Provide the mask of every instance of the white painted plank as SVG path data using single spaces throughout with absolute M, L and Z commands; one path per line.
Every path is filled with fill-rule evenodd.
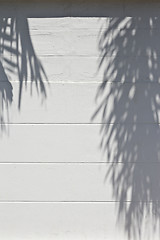
M 33 83 L 32 89 L 29 83 L 26 89 L 25 85 L 22 90 L 21 101 L 21 107 L 20 111 L 17 111 L 19 92 L 19 87 L 18 83 L 12 83 L 13 91 L 10 86 L 2 82 L 1 88 L 7 90 L 9 95 L 13 93 L 13 102 L 11 106 L 8 106 L 9 116 L 5 116 L 7 110 L 5 104 L 3 107 L 2 116 L 4 115 L 4 121 L 12 123 L 94 123 L 158 123 L 160 118 L 159 105 L 159 98 L 160 86 L 158 82 L 153 84 L 149 83 L 129 84 L 108 83 L 102 87 L 105 91 L 101 92 L 99 83 L 85 84 L 78 83 L 58 84 L 59 83 L 44 84 L 44 90 L 38 85 L 39 94 L 37 94 L 36 87 Z M 46 89 L 47 96 L 46 101 L 44 95 Z M 103 115 L 104 108 L 106 113 Z M 93 115 L 96 117 L 93 119 Z
M 103 73 L 108 64 L 112 61 L 113 61 L 113 58 L 107 58 L 103 66 L 104 67 L 100 69 L 98 68 L 99 62 L 100 60 L 96 57 L 83 57 L 61 56 L 42 56 L 38 59 L 40 60 L 47 77 L 49 82 L 101 82 L 103 79 Z M 19 81 L 19 70 L 17 66 L 17 58 L 6 55 L 2 61 L 3 67 L 7 76 L 10 81 Z M 28 81 L 32 80 L 30 68 L 27 67 L 29 63 L 28 61 L 26 66 L 25 64 L 26 73 Z M 1 75 L 0 81 L 4 81 L 4 79 Z
M 160 166 L 160 162 L 150 163 L 129 163 L 125 163 L 111 164 L 112 163 L 104 164 L 86 164 L 82 163 L 76 164 L 71 163 L 65 164 L 60 163 L 54 164 L 0 164 L 0 201 L 75 201 L 112 201 L 121 202 L 122 205 L 124 201 L 141 202 L 145 202 L 160 201 L 160 182 L 159 178 Z
M 34 31 L 58 31 L 56 30 L 63 31 L 69 29 L 73 31 L 77 29 L 84 29 L 88 31 L 95 29 L 101 30 L 106 30 L 111 27 L 113 22 L 118 24 L 113 25 L 113 29 L 117 28 L 118 29 L 128 29 L 126 30 L 133 29 L 158 29 L 160 28 L 159 23 L 159 17 L 152 16 L 152 17 L 148 14 L 149 15 L 139 17 L 131 16 L 127 16 L 127 14 L 120 17 L 115 16 L 97 17 L 77 17 L 55 18 L 28 18 L 29 27 L 31 32 Z M 152 2 L 152 6 L 154 10 L 154 5 Z M 127 7 L 132 5 L 130 3 Z
M 132 55 L 135 56 L 148 56 L 148 59 L 152 59 L 153 57 L 153 61 L 157 60 L 157 55 L 160 55 L 159 46 L 160 33 L 158 29 L 132 29 L 128 30 L 124 29 L 125 30 L 114 29 L 114 27 L 110 30 L 112 31 L 113 29 L 112 39 L 110 43 L 111 44 L 106 44 L 106 48 L 104 48 L 104 53 L 105 51 L 107 55 L 117 55 L 123 57 Z M 102 41 L 103 45 L 107 40 L 107 36 L 109 36 L 110 35 L 106 35 L 106 39 Z M 152 67 L 150 68 L 149 64 L 148 67 L 152 73 Z
M 152 58 L 148 56 L 134 56 L 131 54 L 131 50 L 129 50 L 129 57 L 124 54 L 122 58 L 121 54 L 121 50 L 119 50 L 118 56 L 111 56 L 113 57 L 106 56 L 102 61 L 102 57 L 70 57 L 70 77 L 71 81 L 100 82 L 104 80 L 110 82 L 133 82 L 137 83 L 148 82 L 152 83 L 155 82 L 160 82 L 160 67 L 159 63 L 158 58 Z M 45 64 L 44 58 L 42 58 L 42 62 Z M 150 67 L 155 69 L 151 71 Z M 131 69 L 130 66 L 135 66 Z M 123 49 L 122 52 L 123 54 Z
M 45 92 L 39 92 L 39 95 L 37 94 L 35 85 L 33 85 L 32 98 L 31 95 L 29 84 L 26 92 L 24 85 L 21 99 L 22 103 L 21 105 L 21 109 L 19 113 L 16 110 L 19 96 L 18 91 L 18 84 L 14 84 L 14 90 L 13 94 L 14 98 L 13 107 L 10 112 L 10 122 L 14 122 L 21 123 L 19 122 L 28 123 L 34 122 L 41 123 L 75 123 L 90 122 L 91 116 L 94 110 L 94 102 L 95 90 L 95 86 L 88 84 L 84 85 L 80 84 L 59 84 L 43 84 L 46 89 L 47 95 L 46 102 L 43 93 Z
M 99 81 L 101 82 L 103 78 L 103 72 L 104 68 L 99 71 L 98 70 L 98 64 L 99 62 L 97 57 L 82 57 L 60 56 L 42 56 L 38 59 L 40 60 L 46 74 L 49 82 L 95 82 Z M 10 67 L 10 62 L 13 64 L 17 64 L 17 59 L 13 57 L 7 56 L 6 55 L 3 62 L 3 66 L 8 77 L 10 81 L 19 81 L 18 72 L 18 68 L 16 67 Z M 29 67 L 27 70 L 27 77 L 28 81 L 31 81 L 31 73 Z M 2 78 L 0 78 L 0 82 L 1 81 L 5 80 Z M 10 70 L 11 68 L 12 72 Z M 109 63 L 109 58 L 108 61 Z
M 104 23 L 103 28 L 106 28 L 107 26 L 107 19 L 109 19 L 110 20 L 109 25 L 110 28 L 113 27 L 113 29 L 126 29 L 127 31 L 130 29 L 149 29 L 159 29 L 159 23 L 160 19 L 158 14 L 157 16 L 157 12 L 154 16 L 156 3 L 155 6 L 153 2 L 152 1 L 152 6 L 150 6 L 148 14 L 147 11 L 148 11 L 147 9 L 143 15 L 139 15 L 139 13 L 136 17 L 136 13 L 138 13 L 142 7 L 144 8 L 146 7 L 146 3 L 141 4 L 138 1 L 137 8 L 135 6 L 134 12 L 135 10 L 135 15 L 125 13 L 123 17 L 119 17 L 113 16 L 114 17 L 99 18 L 101 19 L 101 23 Z M 129 3 L 126 7 L 126 11 L 128 11 L 128 6 L 130 9 L 133 4 Z
M 111 17 L 76 17 L 68 17 L 62 18 L 56 17 L 46 18 L 27 18 L 27 20 L 29 27 L 29 32 L 31 35 L 48 33 L 52 33 L 56 32 L 56 33 L 68 31 L 72 32 L 77 30 L 80 31 L 87 31 L 95 32 L 99 36 L 102 31 L 115 30 L 121 30 L 123 29 L 128 31 L 131 29 L 139 29 L 143 31 L 145 29 L 149 31 L 151 29 L 159 29 L 159 18 L 157 17 L 144 16 L 140 18 L 141 17 L 130 17 L 126 16 L 120 17 L 115 16 Z M 8 17 L 8 23 L 10 22 L 12 18 Z M 9 27 L 8 25 L 7 31 L 9 34 Z M 22 28 L 22 32 L 26 32 Z M 17 23 L 20 24 L 20 22 Z M 18 22 L 18 17 L 17 20 Z
M 133 231 L 135 228 L 135 232 L 130 239 L 135 239 L 138 234 L 139 226 L 142 239 L 148 239 L 159 240 L 159 233 L 157 229 L 153 230 L 154 221 L 152 220 L 152 211 L 150 216 L 148 216 L 147 211 L 142 211 L 141 216 L 137 214 L 137 218 L 131 220 L 127 225 L 126 230 L 121 218 L 117 222 L 117 215 L 115 209 L 115 203 L 0 203 L 0 237 L 5 240 L 13 240 L 22 239 L 27 240 L 29 239 L 40 240 L 46 239 L 50 240 L 55 239 L 61 240 L 66 239 L 91 240 L 89 239 L 98 240 L 96 239 L 104 240 L 108 239 L 113 240 L 128 240 L 127 234 L 129 230 L 129 226 Z M 158 223 L 158 215 L 155 222 Z M 130 220 L 128 216 L 125 221 Z M 139 207 L 138 202 L 135 206 Z M 124 205 L 127 209 L 127 204 Z M 152 204 L 149 205 L 151 209 Z M 138 219 L 138 215 L 140 219 Z
M 146 16 L 141 16 L 141 17 L 122 15 L 124 16 L 119 17 L 115 15 L 116 16 L 96 17 L 79 17 L 75 17 L 55 18 L 57 17 L 51 18 L 28 18 L 29 28 L 31 32 L 34 31 L 45 31 L 56 31 L 73 30 L 73 31 L 77 29 L 85 30 L 89 31 L 92 30 L 106 30 L 112 26 L 113 21 L 116 23 L 118 23 L 113 26 L 113 29 L 117 28 L 118 30 L 126 28 L 127 30 L 131 28 L 142 29 L 147 29 L 158 28 L 159 30 L 159 24 L 158 26 L 159 18 L 157 17 L 151 17 L 150 15 Z M 113 7 L 116 9 L 116 8 L 117 7 L 112 4 Z M 154 10 L 154 6 L 153 4 L 153 8 Z
M 78 163 L 82 162 L 87 163 L 109 162 L 123 162 L 153 163 L 160 162 L 160 146 L 159 142 L 160 134 L 160 126 L 155 124 L 141 124 L 127 125 L 123 124 L 119 125 L 118 124 L 112 125 L 78 125 L 62 125 L 64 124 L 48 125 L 44 124 L 40 125 L 11 125 L 7 126 L 8 134 L 2 134 L 0 141 L 0 149 L 1 155 L 0 162 L 45 162 L 50 162 L 65 163 L 69 162 Z M 99 145 L 103 142 L 102 146 Z
M 62 27 L 54 29 L 54 23 L 51 30 L 44 29 L 34 30 L 29 31 L 28 26 L 28 22 L 26 18 L 17 18 L 17 22 L 13 24 L 15 24 L 15 30 L 13 30 L 13 36 L 10 35 L 11 27 L 9 24 L 8 30 L 2 37 L 3 46 L 6 51 L 4 51 L 4 54 L 10 54 L 14 55 L 23 54 L 32 54 L 33 51 L 32 46 L 33 45 L 35 52 L 39 55 L 55 55 L 53 56 L 62 55 L 71 55 L 94 56 L 99 56 L 98 45 L 98 40 L 100 33 L 100 29 L 75 29 L 68 27 L 64 28 Z M 19 47 L 17 52 L 16 40 L 19 40 Z M 106 37 L 110 40 L 111 35 L 109 32 Z M 16 32 L 18 31 L 20 39 L 17 39 Z M 8 25 L 10 20 L 8 19 Z M 24 46 L 20 45 L 24 44 Z
M 106 56 L 103 60 L 103 62 L 100 67 L 100 63 L 103 59 L 99 57 L 69 56 L 43 56 L 39 57 L 39 59 L 47 76 L 49 82 L 83 82 L 87 83 L 94 82 L 101 82 L 104 80 L 111 82 L 160 82 L 160 68 L 158 58 L 153 60 L 150 57 L 140 56 L 135 57 L 131 55 L 132 56 L 124 56 L 123 58 L 120 56 L 114 56 L 110 57 Z M 7 76 L 10 81 L 19 81 L 17 63 L 17 58 L 6 55 L 2 62 L 5 72 Z M 24 66 L 27 71 L 27 77 L 28 81 L 31 81 L 31 75 L 30 68 L 26 68 L 27 65 Z M 147 64 L 156 68 L 155 70 L 151 71 Z M 1 76 L 0 81 L 4 81 L 3 75 Z M 134 66 L 134 68 L 129 69 L 129 66 Z
M 60 31 L 56 30 L 44 31 L 31 31 L 31 44 L 30 41 L 30 35 L 28 35 L 28 32 L 23 31 L 23 26 L 22 24 L 20 32 L 22 39 L 25 38 L 28 45 L 26 51 L 32 55 L 32 45 L 37 56 L 41 55 L 58 56 L 60 55 L 65 56 L 96 56 L 94 57 L 103 56 L 119 56 L 124 57 L 135 56 L 146 56 L 150 59 L 157 60 L 157 55 L 160 55 L 159 44 L 160 33 L 158 29 L 136 29 L 132 29 L 126 30 L 126 27 L 122 30 L 118 30 L 118 22 L 115 27 L 111 27 L 110 31 L 104 31 L 100 32 L 100 29 L 90 29 L 89 31 L 86 29 L 75 29 L 77 30 L 68 29 Z M 7 50 L 3 53 L 6 54 L 12 52 L 12 55 L 17 55 L 16 44 L 13 40 L 11 49 Z M 6 41 L 5 44 L 6 46 L 10 46 L 10 41 Z M 22 52 L 20 47 L 19 49 L 20 54 L 25 54 L 25 52 Z M 151 71 L 155 71 L 154 69 Z M 25 21 L 24 24 L 25 27 Z
M 97 201 L 106 200 L 105 196 L 108 195 L 108 190 L 104 184 L 105 172 L 106 168 L 104 164 L 101 168 L 98 165 L 72 164 L 10 164 L 0 164 L 0 200 L 2 201 L 6 200 L 15 201 Z M 54 153 L 51 157 L 55 158 Z
M 99 130 L 100 132 L 99 126 L 91 125 L 44 125 L 26 125 L 9 125 L 8 128 L 9 133 L 2 136 L 0 140 L 0 147 L 1 155 L 0 162 L 64 162 L 98 162 L 103 161 L 101 152 L 99 148 Z M 16 154 L 19 153 L 19 155 Z
M 65 31 L 51 31 L 38 33 L 35 31 L 31 33 L 31 37 L 33 46 L 34 46 L 35 50 L 38 55 L 68 55 L 73 56 L 71 55 L 90 56 L 99 56 L 98 41 L 99 34 L 99 30 L 90 30 L 89 32 L 86 30 L 77 30 L 73 31 L 68 29 L 64 32 Z M 110 39 L 112 35 L 108 34 L 107 38 Z
M 102 54 L 99 48 L 99 43 L 101 48 L 103 47 L 102 55 L 112 56 L 117 55 L 122 57 L 125 56 L 138 56 L 140 55 L 147 56 L 151 53 L 148 51 L 155 51 L 158 55 L 160 54 L 159 45 L 160 34 L 158 29 L 142 29 L 124 30 L 114 29 L 114 27 L 109 31 L 100 33 L 100 30 L 90 30 L 90 31 L 79 29 L 81 30 L 68 30 L 60 32 L 61 31 L 50 31 L 43 33 L 32 32 L 31 37 L 34 48 L 38 55 L 54 55 L 85 56 L 98 56 Z M 123 44 L 125 44 L 125 49 L 123 48 Z M 126 41 L 123 39 L 127 39 Z M 132 43 L 135 42 L 135 44 Z
M 84 29 L 88 31 L 95 29 L 98 30 L 102 27 L 104 27 L 106 30 L 107 24 L 109 25 L 110 17 L 103 18 L 93 17 L 67 17 L 63 18 L 28 18 L 29 27 L 31 32 L 34 31 L 56 31 L 73 30 L 80 29 Z

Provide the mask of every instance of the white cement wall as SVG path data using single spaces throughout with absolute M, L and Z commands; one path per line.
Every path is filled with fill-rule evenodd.
M 26 3 L 19 2 L 1 3 L 0 14 L 0 118 L 1 122 L 0 143 L 0 239 L 6 240 L 55 239 L 119 240 L 138 239 L 159 239 L 160 207 L 160 78 L 160 5 L 157 1 L 153 3 L 112 1 L 87 1 L 30 2 Z

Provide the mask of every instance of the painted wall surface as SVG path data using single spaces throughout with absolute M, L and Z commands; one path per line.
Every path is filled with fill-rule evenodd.
M 100 240 L 159 239 L 160 209 L 160 34 L 160 3 L 156 2 L 123 1 L 89 1 L 33 1 L 29 2 L 13 1 L 6 3 L 1 2 L 0 13 L 0 162 L 0 239 L 7 240 L 32 240 L 75 239 Z

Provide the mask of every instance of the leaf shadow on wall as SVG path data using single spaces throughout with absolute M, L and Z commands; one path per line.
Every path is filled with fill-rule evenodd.
M 107 21 L 105 30 L 101 30 L 99 41 L 100 58 L 99 69 L 104 71 L 103 81 L 97 90 L 96 101 L 97 106 L 91 120 L 101 119 L 101 127 L 100 132 L 101 140 L 100 147 L 107 160 L 107 171 L 105 180 L 111 184 L 112 188 L 112 197 L 116 203 L 117 217 L 117 224 L 123 225 L 124 230 L 129 239 L 142 239 L 146 233 L 145 238 L 151 239 L 152 234 L 157 230 L 159 233 L 160 217 L 160 120 L 160 18 L 154 17 L 125 17 L 123 18 L 111 18 L 109 26 Z
M 36 88 L 37 92 L 42 98 L 43 101 L 47 96 L 45 82 L 48 81 L 47 76 L 43 67 L 35 52 L 30 35 L 29 26 L 27 18 L 20 15 L 16 17 L 4 17 L 0 18 L 0 73 L 0 118 L 1 130 L 5 132 L 7 129 L 6 123 L 9 123 L 9 110 L 12 104 L 14 96 L 13 95 L 13 81 L 12 77 L 15 76 L 16 80 L 18 80 L 19 87 L 18 100 L 17 106 L 20 111 L 21 109 L 22 95 L 24 87 L 27 88 L 27 85 L 30 84 L 30 93 L 32 96 L 32 91 L 34 86 Z

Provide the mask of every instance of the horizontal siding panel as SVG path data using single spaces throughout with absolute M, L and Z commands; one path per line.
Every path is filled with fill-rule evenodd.
M 38 78 L 38 74 L 40 74 L 43 81 L 44 80 L 48 77 L 48 81 L 53 82 L 71 81 L 73 78 L 71 75 L 71 66 L 70 66 L 73 61 L 71 57 L 59 56 L 47 56 L 43 57 L 40 57 L 36 59 L 35 63 L 40 63 L 38 62 L 39 60 L 41 64 L 41 68 L 37 68 L 37 74 L 33 75 Z M 8 78 L 11 82 L 18 81 L 20 81 L 21 77 L 20 78 L 21 73 L 19 72 L 21 72 L 17 66 L 17 58 L 14 56 L 5 55 L 7 56 L 4 56 L 2 64 L 6 74 Z M 24 78 L 25 80 L 25 75 L 28 81 L 34 80 L 33 79 L 31 72 L 34 68 L 34 62 L 32 65 L 32 69 L 29 65 L 30 63 L 27 58 L 26 60 L 26 64 L 23 65 L 25 74 Z M 5 80 L 3 76 L 1 76 L 0 81 L 4 81 Z M 43 69 L 46 75 L 46 78 L 42 71 L 42 69 Z M 20 58 L 20 62 L 19 66 L 20 66 L 22 59 L 23 58 Z M 74 59 L 75 61 L 77 60 L 78 62 L 78 59 Z M 85 81 L 84 78 L 83 76 L 83 81 Z M 90 61 L 93 62 L 93 61 L 94 60 Z M 91 78 L 93 78 L 92 75 Z
M 105 54 L 105 56 L 119 56 L 123 57 L 132 55 L 133 56 L 137 56 L 141 55 L 150 57 L 151 52 L 150 49 L 158 55 L 160 54 L 159 45 L 160 33 L 158 29 L 141 29 L 121 30 L 112 28 L 114 29 L 107 32 L 98 30 L 94 30 L 92 29 L 88 31 L 83 29 L 73 31 L 66 30 L 64 35 L 64 32 L 58 31 L 39 32 L 35 31 L 31 33 L 31 37 L 33 45 L 37 54 L 40 55 L 58 55 L 81 56 L 97 56 Z M 102 54 L 99 48 L 99 43 L 102 50 L 103 49 Z
M 109 62 L 113 60 L 113 58 L 109 59 L 110 58 L 106 59 L 103 69 L 98 69 L 99 59 L 96 57 L 83 57 L 61 56 L 42 56 L 38 58 L 41 62 L 41 63 L 49 82 L 102 82 L 103 78 L 103 73 L 107 64 L 109 64 Z M 6 55 L 4 58 L 3 63 L 3 68 L 4 68 L 8 78 L 11 82 L 14 81 L 19 81 L 19 70 L 17 67 L 17 58 Z M 28 61 L 24 68 L 25 68 L 27 72 L 27 76 L 28 82 L 32 80 L 30 68 L 26 68 L 29 63 Z M 5 81 L 4 77 L 1 76 L 0 81 Z M 43 74 L 41 73 L 43 78 L 45 79 Z M 111 77 L 110 80 L 112 80 Z
M 135 11 L 135 15 L 130 13 L 131 14 L 127 14 L 122 17 L 118 17 L 112 16 L 114 17 L 101 18 L 103 22 L 104 21 L 106 27 L 107 25 L 107 19 L 110 19 L 110 23 L 114 23 L 114 20 L 116 23 L 113 29 L 118 29 L 120 30 L 125 29 L 129 30 L 130 29 L 148 29 L 148 31 L 151 29 L 158 29 L 160 28 L 159 23 L 159 14 L 156 13 L 154 16 L 154 13 L 152 16 L 152 13 L 158 10 L 156 9 L 152 12 L 150 8 L 144 12 L 143 16 L 137 14 L 137 17 L 136 14 L 140 10 L 141 12 L 141 8 L 145 8 L 147 4 L 147 3 L 140 4 L 140 2 L 139 1 L 136 7 L 136 4 L 132 4 L 130 3 L 126 5 L 126 11 L 129 6 L 130 10 L 133 6 L 133 11 Z M 153 9 L 154 7 L 156 8 L 156 3 L 153 7 L 153 3 L 152 5 Z M 159 5 L 158 3 L 157 6 Z M 148 14 L 147 12 L 148 10 Z
M 159 179 L 160 163 L 127 163 L 109 164 L 53 164 L 0 164 L 0 201 L 70 201 L 79 201 L 77 202 L 86 201 L 114 201 L 123 203 L 125 201 L 140 202 L 144 202 L 160 201 L 160 181 Z
M 18 24 L 20 25 L 19 31 L 22 41 L 24 38 L 27 44 L 26 49 L 31 55 L 32 51 L 32 44 L 37 55 L 69 56 L 94 56 L 98 57 L 99 55 L 103 56 L 119 56 L 123 57 L 138 56 L 145 56 L 154 61 L 157 61 L 157 57 L 160 53 L 159 46 L 159 40 L 160 36 L 159 29 L 155 27 L 159 24 L 158 20 L 152 19 L 153 27 L 154 28 L 150 27 L 150 22 L 148 28 L 136 28 L 130 27 L 136 25 L 132 20 L 123 19 L 118 21 L 114 23 L 114 19 L 109 21 L 111 25 L 116 24 L 108 30 L 108 21 L 106 24 L 102 21 L 102 27 L 97 28 L 85 29 L 82 28 L 78 29 L 70 27 L 70 28 L 67 27 L 63 29 L 63 27 L 53 29 L 55 28 L 48 30 L 46 29 L 40 30 L 35 30 L 31 29 L 30 33 L 28 33 L 26 21 L 20 23 L 20 19 Z M 3 46 L 5 50 L 3 54 L 6 55 L 8 54 L 17 55 L 15 39 L 12 43 L 6 34 L 2 39 L 4 42 Z M 151 69 L 148 64 L 148 68 L 153 71 L 157 69 Z M 21 54 L 21 45 L 19 48 Z M 129 29 L 127 29 L 128 24 L 129 25 Z M 145 21 L 149 22 L 149 19 Z M 137 25 L 139 24 L 137 19 Z
M 99 30 L 102 26 L 103 28 L 101 29 L 106 29 L 107 27 L 107 23 L 109 27 L 109 22 L 111 18 L 107 17 L 105 19 L 105 17 L 100 19 L 96 17 L 72 17 L 68 17 L 64 18 L 28 18 L 29 25 L 31 33 L 33 31 L 50 31 L 50 30 L 54 31 L 72 30 L 80 29 L 91 30 L 95 29 Z
M 17 123 L 69 123 L 84 123 L 86 122 L 90 123 L 91 115 L 94 109 L 94 98 L 93 94 L 95 94 L 95 86 L 88 84 L 84 85 L 80 84 L 53 84 L 47 85 L 49 84 L 44 84 L 45 89 L 46 87 L 47 97 L 45 101 L 44 97 L 44 92 L 37 94 L 37 91 L 35 85 L 33 85 L 32 94 L 30 90 L 30 85 L 28 85 L 27 91 L 24 86 L 21 99 L 22 103 L 21 105 L 21 109 L 19 113 L 16 110 L 18 101 L 19 93 L 19 88 L 18 84 L 12 84 L 14 85 L 13 89 L 14 101 L 12 105 L 13 106 L 10 112 L 10 122 Z
M 28 18 L 29 28 L 31 32 L 34 31 L 52 31 L 56 30 L 61 31 L 68 29 L 70 29 L 71 26 L 70 25 L 71 21 L 69 20 L 72 18 L 68 17 L 62 18 L 57 17 L 59 18 L 54 17 L 56 18 Z
M 110 24 L 115 21 L 116 24 L 113 27 L 113 29 L 120 29 L 118 30 L 124 29 L 124 28 L 128 30 L 131 29 L 155 29 L 159 29 L 160 27 L 158 24 L 159 20 L 156 16 L 151 17 L 148 13 L 147 15 L 142 17 L 130 16 L 125 15 L 120 17 L 116 16 L 107 16 L 107 13 L 105 17 L 98 18 L 96 17 L 75 17 L 55 18 L 28 18 L 29 25 L 31 33 L 33 31 L 56 31 L 71 30 L 73 31 L 77 29 L 82 30 L 101 30 L 108 30 L 111 26 Z M 114 10 L 118 8 L 117 3 L 114 7 Z M 126 6 L 131 8 L 131 4 L 126 4 L 128 5 Z M 100 5 L 97 6 L 102 7 L 102 5 L 98 4 Z M 141 5 L 138 2 L 139 6 Z M 145 4 L 143 4 L 144 8 Z M 159 6 L 159 4 L 156 5 Z
M 99 126 L 91 125 L 39 125 L 26 125 L 9 125 L 8 128 L 9 133 L 6 136 L 5 133 L 0 140 L 1 148 L 1 155 L 0 162 L 59 162 L 57 163 L 64 162 L 98 162 L 102 161 L 101 151 L 99 149 Z M 19 156 L 16 154 L 19 153 Z
M 115 211 L 115 203 L 44 203 L 0 203 L 0 237 L 5 240 L 11 240 L 22 239 L 26 240 L 31 239 L 40 240 L 47 239 L 51 240 L 56 239 L 60 240 L 67 239 L 89 240 L 91 239 L 96 240 L 98 239 L 103 240 L 107 239 L 122 240 L 128 240 L 127 231 L 123 232 L 122 219 L 117 222 Z M 141 221 L 141 228 L 142 238 L 145 239 L 149 238 L 155 240 L 159 240 L 159 235 L 158 230 L 151 231 L 153 226 L 152 213 L 150 218 L 144 210 Z M 134 234 L 138 234 L 138 229 L 136 229 Z M 136 223 L 133 228 L 138 225 Z M 144 222 L 148 225 L 146 226 L 143 222 Z M 127 209 L 127 204 L 125 204 L 125 205 Z M 152 204 L 148 205 L 152 207 Z
M 98 34 L 99 30 L 90 30 L 89 32 L 86 30 L 78 30 L 72 31 L 66 30 L 64 34 L 64 31 L 56 31 L 58 32 L 52 31 L 44 32 L 44 31 L 40 33 L 35 32 L 31 33 L 31 37 L 33 45 L 37 54 L 40 55 L 71 55 L 78 56 L 76 55 L 85 56 L 99 56 L 98 43 Z M 108 39 L 112 36 L 109 34 Z
M 0 140 L 1 150 L 1 155 L 0 162 L 40 162 L 66 163 L 70 162 L 77 163 L 85 163 L 113 162 L 142 163 L 146 164 L 151 163 L 155 164 L 155 163 L 160 161 L 160 146 L 159 142 L 160 136 L 160 126 L 156 124 L 148 124 L 122 125 L 85 125 L 81 124 L 73 125 L 68 124 L 68 125 L 59 124 L 53 125 L 40 124 L 36 125 L 29 125 L 26 124 L 22 125 L 8 125 L 8 135 L 4 134 L 3 135 Z M 103 141 L 103 144 L 100 148 L 100 142 Z M 103 128 L 104 132 L 100 133 Z
M 94 240 L 99 239 L 103 240 L 107 238 L 112 239 L 116 239 L 125 240 L 123 233 L 116 228 L 115 226 L 114 203 L 101 204 L 79 203 L 72 204 L 74 203 L 52 203 L 48 204 L 40 203 L 0 203 L 0 237 L 5 240 L 9 240 L 24 239 L 24 240 L 33 239 L 41 240 L 46 239 L 53 240 L 53 238 L 61 240 L 64 239 L 71 239 L 86 240 L 92 239 Z M 107 224 L 109 220 L 109 224 Z
M 105 165 L 101 167 L 97 165 L 71 164 L 37 164 L 0 164 L 0 200 L 3 201 L 65 201 L 98 201 L 105 200 L 108 194 L 108 190 L 104 184 L 105 172 Z M 54 159 L 54 153 L 53 156 Z
M 141 56 L 133 57 L 135 56 L 125 56 L 122 58 L 121 56 L 113 57 L 105 57 L 100 67 L 100 63 L 103 59 L 99 57 L 87 56 L 40 56 L 39 59 L 45 72 L 49 82 L 86 82 L 101 82 L 104 80 L 110 82 L 134 82 L 139 83 L 147 82 L 149 83 L 160 82 L 160 68 L 157 60 L 152 62 L 149 57 Z M 4 58 L 2 63 L 9 80 L 12 81 L 19 81 L 17 64 L 17 60 L 14 56 L 10 56 L 6 55 Z M 29 62 L 23 67 L 28 72 L 26 73 L 28 81 L 32 81 L 31 75 L 30 68 L 26 68 Z M 157 69 L 151 71 L 148 66 L 148 64 L 152 64 L 153 66 L 157 66 Z M 4 81 L 5 80 L 3 76 L 1 76 L 0 81 Z M 45 78 L 41 71 L 42 79 Z M 130 65 L 134 66 L 134 68 L 129 68 Z
M 106 44 L 106 48 L 104 48 L 104 52 L 108 55 L 116 55 L 121 56 L 123 57 L 132 55 L 135 56 L 146 56 L 150 59 L 157 60 L 157 55 L 159 55 L 160 53 L 159 47 L 160 31 L 157 29 L 133 29 L 125 30 L 127 29 L 122 30 L 116 29 L 115 30 L 113 26 L 112 30 L 112 36 L 110 44 Z M 106 43 L 109 33 L 108 33 L 102 41 L 102 42 Z M 148 68 L 152 71 L 152 69 L 148 64 Z M 154 59 L 154 55 L 152 54 L 155 54 L 155 59 Z M 158 21 L 157 24 L 159 24 Z
M 128 84 L 108 83 L 102 87 L 104 87 L 104 92 L 101 92 L 99 83 L 89 84 L 90 83 L 82 84 L 76 84 L 72 83 L 68 84 L 44 84 L 44 89 L 38 85 L 39 94 L 37 94 L 36 86 L 33 83 L 32 88 L 29 83 L 27 88 L 23 85 L 21 97 L 19 94 L 19 87 L 18 83 L 13 83 L 12 86 L 1 82 L 1 88 L 8 91 L 9 94 L 13 94 L 13 102 L 11 108 L 9 106 L 9 121 L 8 118 L 7 108 L 5 112 L 5 104 L 3 110 L 2 115 L 6 114 L 6 121 L 13 123 L 94 123 L 155 123 L 159 122 L 160 114 L 158 106 L 160 101 L 159 97 L 160 87 L 159 83 L 149 84 L 151 83 L 141 84 Z M 17 110 L 18 100 L 19 96 L 21 100 L 21 108 L 19 112 Z M 45 89 L 46 91 L 47 95 L 46 102 L 44 99 Z M 99 96 L 95 102 L 97 93 Z M 12 97 L 8 94 L 9 100 Z M 104 108 L 106 113 L 103 115 Z
M 107 30 L 110 28 L 112 21 L 114 21 L 118 24 L 115 24 L 113 29 L 119 29 L 119 30 L 128 28 L 127 29 L 127 30 L 132 29 L 159 29 L 160 27 L 158 23 L 159 19 L 155 17 L 151 17 L 147 15 L 142 18 L 133 16 L 128 16 L 126 15 L 122 17 L 108 16 L 99 18 L 95 17 L 68 17 L 62 18 L 56 17 L 42 18 L 38 17 L 28 18 L 30 33 L 33 33 L 34 31 L 39 32 L 52 31 L 59 32 L 67 30 L 74 31 L 78 29 L 79 30 L 84 30 L 91 31 L 95 30 L 96 32 L 100 31 Z M 115 10 L 116 6 L 114 6 Z M 150 23 L 151 18 L 152 20 Z M 128 5 L 131 6 L 131 4 Z M 10 18 L 9 16 L 8 19 Z

